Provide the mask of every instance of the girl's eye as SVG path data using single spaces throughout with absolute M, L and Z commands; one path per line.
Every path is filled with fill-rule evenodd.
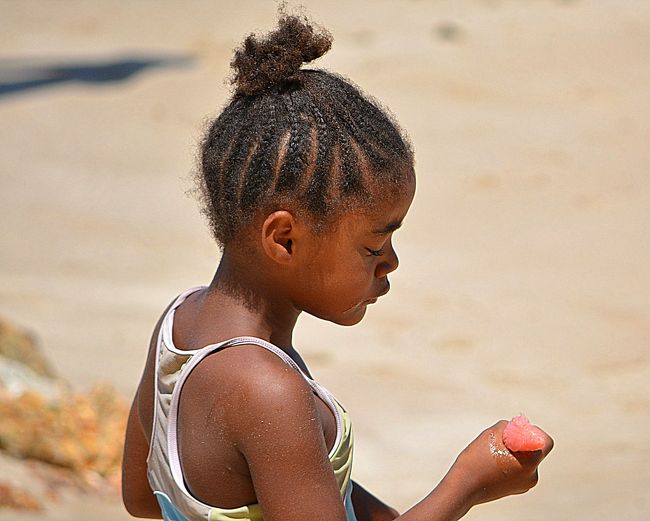
M 383 249 L 375 250 L 368 248 L 365 249 L 369 252 L 369 254 L 372 256 L 376 256 L 378 257 L 383 255 L 384 254 L 384 250 Z

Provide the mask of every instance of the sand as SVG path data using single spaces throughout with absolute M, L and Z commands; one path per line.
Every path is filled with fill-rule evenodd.
M 487 425 L 522 412 L 554 436 L 557 447 L 541 468 L 539 486 L 527 494 L 476 507 L 466 520 L 647 520 L 650 510 L 650 298 L 650 177 L 650 103 L 650 3 L 639 1 L 414 1 L 304 2 L 309 12 L 335 35 L 335 46 L 319 65 L 347 74 L 390 108 L 411 137 L 416 152 L 418 188 L 412 211 L 395 239 L 402 265 L 392 278 L 392 292 L 370 309 L 362 325 L 345 329 L 304 317 L 295 339 L 316 377 L 336 394 L 353 415 L 356 432 L 355 478 L 402 511 L 431 490 L 464 445 Z M 186 196 L 205 118 L 216 114 L 229 95 L 225 81 L 232 49 L 246 32 L 271 27 L 275 9 L 272 2 L 4 2 L 0 22 L 0 84 L 15 82 L 23 65 L 93 63 L 156 56 L 190 61 L 147 68 L 123 81 L 101 83 L 70 81 L 0 96 L 0 315 L 35 330 L 58 371 L 81 389 L 105 380 L 130 397 L 138 381 L 151 328 L 164 305 L 184 288 L 209 281 L 219 256 L 192 198 Z M 0 520 L 63 519 L 129 520 L 117 500 L 77 496 L 58 502 L 39 516 L 3 511 Z M 15 475 L 3 464 L 0 479 Z

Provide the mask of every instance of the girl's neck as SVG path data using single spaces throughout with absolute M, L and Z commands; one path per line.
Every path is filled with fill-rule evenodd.
M 292 351 L 292 333 L 300 313 L 285 296 L 261 263 L 250 260 L 255 256 L 238 254 L 226 248 L 209 288 L 203 295 L 203 305 L 211 317 L 214 330 L 234 336 L 255 336 L 267 340 L 288 352 Z

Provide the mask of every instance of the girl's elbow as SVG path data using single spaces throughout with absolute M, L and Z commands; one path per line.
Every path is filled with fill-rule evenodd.
M 137 518 L 162 519 L 162 514 L 159 506 L 154 496 L 144 498 L 144 497 L 131 494 L 123 486 L 122 493 L 122 501 L 125 508 L 130 515 Z

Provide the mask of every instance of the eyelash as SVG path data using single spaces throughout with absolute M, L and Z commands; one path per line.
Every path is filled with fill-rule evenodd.
M 366 249 L 369 253 L 372 256 L 376 256 L 378 257 L 383 255 L 384 254 L 384 250 L 382 249 L 377 250 L 373 250 L 369 248 L 366 248 Z

